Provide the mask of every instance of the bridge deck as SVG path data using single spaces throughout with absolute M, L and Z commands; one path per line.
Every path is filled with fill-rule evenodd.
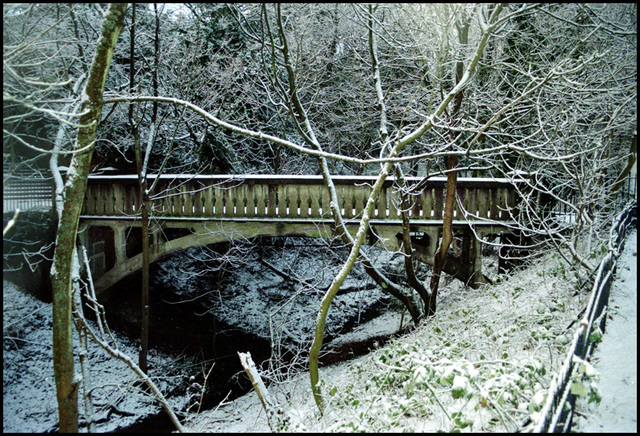
M 258 217 L 181 217 L 165 216 L 159 218 L 167 228 L 180 228 L 189 227 L 198 223 L 204 223 L 213 221 L 224 223 L 262 223 L 266 224 L 273 223 L 295 224 L 312 223 L 323 225 L 333 225 L 335 220 L 326 218 L 283 218 L 277 217 L 273 218 L 267 217 L 262 218 Z M 80 218 L 83 223 L 93 225 L 110 222 L 121 222 L 134 227 L 140 226 L 140 216 L 81 215 Z M 452 225 L 456 227 L 476 227 L 499 226 L 508 227 L 518 225 L 515 220 L 467 219 L 454 217 Z M 443 219 L 411 219 L 410 226 L 443 226 Z M 377 225 L 402 226 L 402 219 L 373 219 L 368 222 L 373 226 Z M 349 226 L 361 224 L 359 219 L 343 219 L 344 223 Z

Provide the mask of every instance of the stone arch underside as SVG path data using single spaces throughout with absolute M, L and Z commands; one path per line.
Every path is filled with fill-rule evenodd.
M 163 228 L 181 228 L 191 230 L 190 234 L 169 240 L 163 240 L 157 237 L 157 243 L 150 245 L 150 264 L 167 256 L 189 248 L 242 239 L 266 236 L 298 236 L 328 238 L 335 236 L 331 221 L 322 222 L 268 221 L 217 221 L 191 222 L 186 221 L 161 223 Z M 94 277 L 94 285 L 96 292 L 100 293 L 108 289 L 124 278 L 142 269 L 143 258 L 141 252 L 131 257 L 116 253 L 117 262 L 113 268 L 98 277 Z M 371 244 L 382 241 L 382 245 L 392 249 L 398 249 L 395 235 L 397 228 L 393 226 L 380 226 L 372 232 Z M 95 226 L 105 226 L 113 228 L 115 235 L 123 235 L 128 228 L 141 226 L 139 222 L 130 222 L 111 220 L 88 220 L 84 223 L 87 228 Z M 357 229 L 357 223 L 348 223 L 347 228 L 354 236 Z M 124 244 L 124 236 L 120 236 L 120 245 Z
M 150 264 L 167 256 L 189 248 L 242 239 L 266 236 L 294 236 L 329 238 L 335 236 L 333 221 L 329 220 L 322 221 L 280 220 L 209 220 L 205 221 L 171 220 L 161 221 L 162 229 L 176 228 L 190 230 L 190 234 L 169 240 L 159 237 L 153 238 L 156 242 L 150 246 Z M 115 254 L 116 259 L 115 266 L 98 277 L 94 277 L 94 286 L 97 293 L 102 293 L 126 277 L 142 269 L 142 252 L 128 258 L 123 252 Z M 396 251 L 400 249 L 402 227 L 397 223 L 378 223 L 372 220 L 370 227 L 368 245 L 377 245 L 389 250 Z M 423 234 L 423 241 L 430 241 L 424 246 L 414 245 L 414 253 L 418 260 L 431 264 L 434 255 L 442 226 L 411 224 L 412 231 Z M 126 243 L 125 233 L 128 228 L 141 226 L 139 220 L 134 222 L 126 220 L 100 220 L 88 219 L 83 222 L 86 228 L 94 226 L 106 226 L 114 229 L 115 245 L 120 246 Z M 484 228 L 481 234 L 497 234 L 505 232 L 505 228 Z M 347 228 L 351 234 L 355 236 L 359 221 L 347 222 Z M 480 268 L 479 258 L 469 260 Z M 455 226 L 460 232 L 469 226 Z M 475 273 L 464 271 L 463 276 Z M 472 253 L 479 253 L 479 245 Z M 476 254 L 468 253 L 475 258 Z M 157 237 L 162 232 L 156 232 Z

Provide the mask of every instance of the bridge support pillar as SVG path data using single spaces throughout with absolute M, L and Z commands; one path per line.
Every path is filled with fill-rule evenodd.
M 471 241 L 470 253 L 469 260 L 472 266 L 470 272 L 469 285 L 473 287 L 477 286 L 481 284 L 488 283 L 488 281 L 482 273 L 482 243 L 481 241 L 482 237 L 479 233 L 478 238 L 471 232 L 466 232 L 465 234 Z
M 118 265 L 123 263 L 127 260 L 126 249 L 126 227 L 121 225 L 112 224 L 108 226 L 113 230 L 114 238 L 115 260 L 115 264 Z
M 453 245 L 445 260 L 443 267 L 443 271 L 462 281 L 470 286 L 475 287 L 488 282 L 482 272 L 482 242 L 468 229 L 456 229 L 454 233 L 458 239 L 462 239 L 462 246 Z M 433 266 L 435 256 L 440 240 L 441 232 L 441 228 L 437 227 L 426 228 L 420 230 L 426 236 L 421 239 L 413 242 L 414 253 L 414 257 L 420 261 Z
M 423 262 L 433 265 L 434 260 L 438 246 L 441 229 L 440 227 L 428 227 L 428 228 L 420 230 L 424 235 L 421 241 L 412 242 L 415 257 Z
M 91 272 L 94 277 L 102 275 L 109 266 L 109 260 L 108 247 L 110 247 L 110 243 L 111 235 L 91 226 L 80 225 L 77 238 L 79 243 L 87 250 L 87 254 L 90 264 Z M 80 258 L 80 262 L 82 262 L 82 258 Z

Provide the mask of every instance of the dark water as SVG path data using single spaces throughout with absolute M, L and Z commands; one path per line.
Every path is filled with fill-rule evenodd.
M 230 398 L 234 398 L 247 392 L 252 387 L 245 377 L 236 352 L 250 351 L 255 362 L 261 362 L 270 357 L 271 349 L 269 341 L 228 325 L 217 319 L 197 301 L 172 304 L 171 289 L 156 285 L 150 288 L 150 307 L 149 346 L 177 358 L 188 356 L 203 364 L 192 371 L 198 383 L 203 384 L 202 368 L 209 369 L 213 363 L 214 367 L 208 379 L 203 404 L 204 408 L 216 406 L 231 391 Z M 118 289 L 104 304 L 110 327 L 120 331 L 132 339 L 138 341 L 140 336 L 140 304 L 139 276 L 117 285 Z M 148 365 L 153 366 L 151 358 Z
M 197 377 L 194 381 L 202 385 L 205 381 L 202 372 L 214 366 L 206 382 L 206 390 L 202 401 L 201 410 L 213 409 L 228 396 L 227 402 L 247 393 L 252 388 L 236 353 L 249 351 L 259 368 L 263 362 L 271 357 L 271 346 L 270 341 L 225 323 L 215 317 L 211 307 L 211 298 L 192 299 L 176 296 L 175 281 L 160 273 L 158 265 L 152 265 L 150 273 L 150 314 L 149 345 L 179 359 L 186 357 L 196 360 L 199 364 L 190 374 L 185 374 L 185 387 L 190 376 Z M 135 274 L 116 285 L 104 303 L 110 327 L 123 333 L 135 341 L 140 341 L 140 274 Z M 375 341 L 382 343 L 389 338 L 379 337 L 361 343 L 347 345 L 326 354 L 320 363 L 330 364 L 367 353 Z M 176 430 L 167 414 L 164 411 L 118 431 L 120 432 L 170 432 Z M 204 294 L 223 287 L 218 274 L 212 273 L 197 278 L 198 292 Z M 280 362 L 287 362 L 294 356 L 284 352 Z M 151 358 L 148 363 L 152 368 L 153 362 Z M 181 266 L 187 265 L 180 261 Z

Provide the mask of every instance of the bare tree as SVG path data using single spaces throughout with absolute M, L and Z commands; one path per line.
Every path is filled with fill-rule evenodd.
M 322 410 L 317 361 L 322 344 L 327 311 L 336 292 L 358 259 L 379 285 L 405 303 L 417 325 L 423 315 L 434 312 L 441 267 L 449 252 L 453 210 L 458 207 L 467 219 L 476 219 L 476 210 L 465 210 L 454 194 L 458 174 L 512 178 L 523 200 L 513 215 L 516 230 L 571 257 L 580 268 L 592 269 L 591 257 L 614 207 L 612 202 L 623 175 L 635 160 L 636 89 L 636 5 L 628 5 L 394 5 L 293 5 L 190 6 L 191 17 L 173 24 L 186 37 L 167 40 L 167 47 L 187 49 L 187 61 L 181 65 L 156 64 L 155 71 L 161 73 L 157 90 L 145 85 L 136 95 L 122 95 L 122 82 L 101 105 L 110 105 L 114 122 L 127 117 L 116 103 L 152 104 L 165 111 L 154 124 L 159 133 L 162 120 L 171 121 L 173 127 L 155 135 L 167 144 L 157 149 L 165 157 L 175 141 L 191 157 L 195 148 L 209 146 L 215 155 L 238 163 L 239 171 L 251 171 L 261 162 L 270 162 L 266 173 L 288 170 L 284 155 L 294 166 L 322 174 L 329 194 L 336 232 L 350 248 L 350 254 L 322 300 L 310 356 L 311 383 L 316 401 Z M 412 262 L 406 262 L 411 287 L 398 286 L 381 273 L 361 250 L 382 185 L 394 173 L 401 182 L 404 172 L 428 178 L 435 174 L 447 175 L 443 234 L 429 291 L 411 275 Z M 346 230 L 332 176 L 343 173 L 366 173 L 377 175 L 354 237 Z M 410 254 L 410 238 L 405 237 L 405 254 Z M 410 217 L 404 215 L 404 230 L 410 228 Z M 405 191 L 420 190 L 419 186 L 403 186 Z M 151 167 L 162 167 L 162 157 Z M 144 43 L 139 49 L 153 53 Z M 241 137 L 237 146 L 229 145 Z
M 524 233 L 553 246 L 572 263 L 591 272 L 595 265 L 590 259 L 610 221 L 616 183 L 635 160 L 635 134 L 637 87 L 634 79 L 636 67 L 635 5 L 573 5 L 559 8 L 543 7 L 538 13 L 510 22 L 514 31 L 507 40 L 501 57 L 494 51 L 493 63 L 503 68 L 492 68 L 499 93 L 478 87 L 476 98 L 481 102 L 513 100 L 493 115 L 491 125 L 482 132 L 490 140 L 508 140 L 515 145 L 512 151 L 491 157 L 498 173 L 515 179 L 526 173 L 525 184 L 520 182 L 522 201 L 519 222 Z M 524 48 L 537 45 L 538 50 L 525 52 Z
M 96 105 L 102 98 L 104 86 L 114 48 L 123 25 L 127 5 L 113 4 L 109 9 L 105 16 L 102 34 L 91 67 L 84 93 L 85 98 L 82 104 L 75 150 L 67 177 L 64 194 L 64 204 L 59 224 L 55 255 L 52 270 L 53 307 L 54 319 L 53 327 L 54 361 L 60 420 L 60 431 L 77 431 L 77 384 L 73 367 L 73 353 L 71 327 L 71 269 L 80 212 L 82 206 L 91 160 L 91 151 L 94 143 L 102 106 Z
M 53 330 L 54 365 L 61 431 L 77 431 L 77 383 L 74 372 L 71 327 L 72 254 L 74 250 L 78 217 L 84 194 L 84 186 L 100 110 L 94 103 L 102 98 L 102 91 L 115 41 L 121 29 L 126 6 L 115 7 L 106 12 L 104 31 L 96 52 L 85 90 L 80 113 L 75 114 L 73 98 L 90 68 L 85 61 L 78 30 L 81 25 L 89 25 L 88 21 L 76 19 L 73 5 L 26 5 L 4 5 L 5 30 L 4 49 L 3 105 L 5 109 L 3 120 L 3 152 L 16 145 L 30 150 L 31 155 L 52 154 L 52 164 L 57 185 L 56 209 L 59 215 L 58 235 L 52 273 L 54 323 Z M 61 126 L 57 135 L 51 133 L 56 125 L 68 125 L 79 130 L 75 148 L 72 153 L 74 164 L 67 178 L 68 183 L 63 206 L 61 182 L 57 166 L 58 155 L 65 153 L 66 130 Z M 51 136 L 57 138 L 51 147 Z M 84 18 L 93 12 L 90 7 Z M 41 129 L 29 129 L 30 124 Z M 64 101 L 71 93 L 71 100 Z
M 126 5 L 113 5 L 106 13 L 102 32 L 86 84 L 78 124 L 78 133 L 64 195 L 64 204 L 60 217 L 52 275 L 54 321 L 53 325 L 54 365 L 61 431 L 78 431 L 77 408 L 77 382 L 73 367 L 73 353 L 71 327 L 72 300 L 71 295 L 72 278 L 71 274 L 79 214 L 82 203 L 91 156 L 101 109 L 96 103 L 101 100 L 105 81 L 114 47 L 123 24 Z M 6 61 L 12 61 L 29 50 L 35 50 L 42 33 L 34 33 L 34 37 L 22 45 L 14 48 L 8 55 L 5 51 L 5 68 L 9 68 L 12 77 L 17 84 L 14 90 L 21 86 L 39 86 L 48 93 L 37 95 L 35 100 L 29 101 L 21 98 L 17 95 L 5 94 L 5 98 L 36 113 L 51 115 L 63 122 L 68 122 L 66 118 L 69 114 L 59 112 L 48 106 L 57 99 L 56 94 L 61 86 L 72 83 L 71 79 L 62 82 L 29 76 L 29 66 L 17 71 L 15 64 Z M 28 14 L 34 11 L 32 7 L 16 7 L 11 12 Z M 20 141 L 20 137 L 4 129 L 4 133 L 28 146 L 28 141 Z M 60 23 L 68 15 L 59 13 L 60 18 L 52 27 Z M 57 57 L 53 52 L 50 59 L 64 61 L 64 57 Z M 53 74 L 63 70 L 54 68 Z M 55 45 L 47 47 L 55 51 Z M 39 152 L 43 150 L 36 147 Z

